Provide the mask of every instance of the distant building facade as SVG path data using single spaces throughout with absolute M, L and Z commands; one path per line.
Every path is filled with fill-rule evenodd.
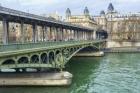
M 93 17 L 97 23 L 97 24 L 101 26 L 101 28 L 107 31 L 108 33 L 109 39 L 112 40 L 119 40 L 123 41 L 124 39 L 124 41 L 131 40 L 140 40 L 140 13 L 126 14 L 127 15 L 121 14 L 115 10 L 113 5 L 112 4 L 111 2 L 108 7 L 108 9 L 106 13 L 103 11 L 102 10 L 99 16 L 93 16 Z
M 81 25 L 87 27 L 92 28 L 97 31 L 99 30 L 106 31 L 107 31 L 108 35 L 108 39 L 111 40 L 122 40 L 120 41 L 126 40 L 124 41 L 131 40 L 140 40 L 140 13 L 121 14 L 117 11 L 115 9 L 112 3 L 110 3 L 107 9 L 107 12 L 103 11 L 100 12 L 100 15 L 96 16 L 91 16 L 87 7 L 85 7 L 83 15 L 72 15 L 71 10 L 68 8 L 67 7 L 66 14 L 66 20 L 64 21 L 74 24 Z
M 66 11 L 66 15 L 65 22 L 66 22 L 77 25 L 82 25 L 82 26 L 90 28 L 94 30 L 97 30 L 98 26 L 95 20 L 93 20 L 95 19 L 91 17 L 93 16 L 91 16 L 89 11 L 87 7 L 86 6 L 83 12 L 83 15 L 72 15 L 71 11 L 68 7 Z
M 72 15 L 71 10 L 68 8 L 67 7 L 66 13 L 66 17 L 64 21 L 75 25 L 78 25 L 92 29 L 93 29 L 93 32 L 91 32 L 91 37 L 94 39 L 96 39 L 96 31 L 98 30 L 99 26 L 94 19 L 95 18 L 91 18 L 93 17 L 91 16 L 89 11 L 87 7 L 85 7 L 85 8 L 82 15 Z

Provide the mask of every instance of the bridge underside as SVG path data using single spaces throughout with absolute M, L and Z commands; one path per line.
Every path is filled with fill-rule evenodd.
M 26 49 L 18 50 L 15 52 L 16 51 L 6 52 L 1 52 L 0 61 L 0 69 L 17 69 L 22 68 L 20 69 L 29 68 L 33 68 L 37 69 L 42 68 L 54 68 L 63 69 L 69 60 L 77 53 L 81 50 L 87 47 L 93 47 L 99 50 L 101 48 L 100 44 L 105 42 L 88 42 L 86 43 L 72 44 L 64 45 L 60 45 L 62 46 L 55 48 L 57 47 L 53 47 L 55 46 L 45 48 L 45 47 L 38 48 Z

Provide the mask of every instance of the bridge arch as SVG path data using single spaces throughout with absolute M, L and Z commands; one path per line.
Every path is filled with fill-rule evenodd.
M 56 55 L 62 52 L 61 50 L 56 50 L 55 52 L 55 56 Z
M 48 54 L 46 53 L 42 53 L 40 57 L 42 63 L 47 64 L 48 62 Z
M 97 46 L 93 45 L 86 45 L 88 46 L 80 47 L 79 46 L 75 49 L 78 49 L 72 53 L 67 59 L 66 61 L 68 62 L 64 62 L 67 64 L 72 57 L 76 54 L 83 49 L 88 47 L 92 47 L 98 49 L 99 51 L 99 48 Z
M 17 62 L 19 63 L 17 64 L 25 64 L 29 63 L 29 58 L 24 56 L 22 57 L 20 57 Z
M 52 64 L 53 64 L 53 63 L 55 60 L 55 52 L 53 51 L 51 51 L 48 53 L 49 57 L 49 63 Z
M 16 63 L 16 61 L 12 59 L 8 59 L 4 61 L 3 61 L 1 65 L 15 65 Z
M 70 48 L 70 53 L 73 53 L 74 52 L 74 48 Z
M 30 59 L 30 63 L 39 63 L 39 55 L 35 54 L 36 55 L 32 55 Z

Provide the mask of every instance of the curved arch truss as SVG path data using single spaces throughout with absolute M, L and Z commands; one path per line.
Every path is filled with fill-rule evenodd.
M 7 68 L 16 68 L 14 69 L 19 68 L 57 68 L 61 69 L 65 67 L 65 63 L 66 65 L 68 61 L 77 53 L 84 48 L 88 47 L 90 47 L 88 46 L 93 47 L 97 49 L 98 48 L 100 48 L 100 44 L 99 43 L 95 44 L 89 43 L 91 44 L 86 44 L 67 47 L 58 48 L 58 49 L 43 50 L 39 52 L 33 53 L 28 53 L 23 55 L 23 56 L 21 55 L 17 56 L 17 55 L 10 58 L 7 59 L 9 60 L 5 60 L 6 58 L 2 60 L 0 60 L 0 69 Z

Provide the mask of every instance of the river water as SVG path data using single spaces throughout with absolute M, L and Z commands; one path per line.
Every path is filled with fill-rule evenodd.
M 67 68 L 66 70 L 72 73 L 74 76 L 72 85 L 68 87 L 18 87 L 0 88 L 0 93 L 140 93 L 140 54 L 138 53 L 129 53 L 131 54 L 125 53 L 116 53 L 112 54 L 106 54 L 106 56 L 102 57 L 89 57 L 77 58 L 77 57 L 72 59 L 66 67 Z

